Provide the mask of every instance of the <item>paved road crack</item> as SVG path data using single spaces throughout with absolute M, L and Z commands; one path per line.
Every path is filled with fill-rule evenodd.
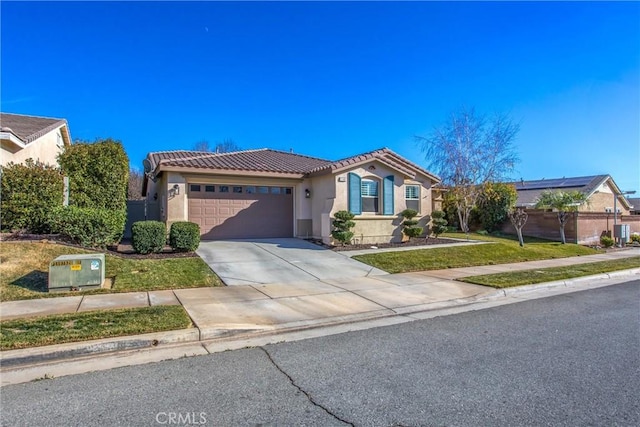
M 296 383 L 293 378 L 280 367 L 275 361 L 272 357 L 270 353 L 263 347 L 259 347 L 266 355 L 269 360 L 278 371 L 285 375 L 291 384 L 302 393 L 304 394 L 311 404 L 319 408 L 335 419 L 347 425 L 354 427 L 355 424 L 344 419 L 333 413 L 327 408 L 314 400 L 310 393 L 306 391 L 298 385 Z

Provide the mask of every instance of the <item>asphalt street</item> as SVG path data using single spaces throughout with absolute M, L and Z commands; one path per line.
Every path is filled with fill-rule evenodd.
M 622 284 L 380 328 L 157 363 L 8 386 L 1 388 L 1 424 L 5 426 L 209 425 L 214 426 L 275 425 L 439 426 L 521 425 L 640 425 L 640 308 L 640 280 Z

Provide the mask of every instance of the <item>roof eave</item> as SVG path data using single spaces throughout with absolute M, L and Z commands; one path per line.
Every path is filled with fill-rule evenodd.
M 210 174 L 232 176 L 244 176 L 248 175 L 258 177 L 283 178 L 298 179 L 302 179 L 305 177 L 305 173 L 295 172 L 279 172 L 261 171 L 242 169 L 226 169 L 204 168 L 198 168 L 178 166 L 173 166 L 163 165 L 161 161 L 153 172 L 154 177 L 158 175 L 162 172 L 173 172 L 199 174 Z
M 0 131 L 0 140 L 7 141 L 14 144 L 20 148 L 25 148 L 26 145 L 24 141 L 21 140 L 18 136 L 11 132 L 4 131 Z

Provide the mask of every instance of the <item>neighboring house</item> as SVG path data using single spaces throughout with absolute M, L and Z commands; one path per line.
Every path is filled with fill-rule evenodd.
M 348 210 L 355 214 L 354 243 L 378 243 L 402 240 L 400 212 L 407 208 L 418 210 L 423 226 L 429 221 L 432 208 L 431 187 L 439 182 L 439 178 L 386 148 L 336 161 L 332 161 L 268 149 L 250 150 L 225 153 L 182 151 L 150 152 L 144 162 L 145 176 L 142 195 L 159 202 L 159 218 L 168 224 L 178 221 L 188 220 L 199 224 L 203 239 L 215 239 L 285 237 L 317 238 L 329 244 L 334 212 Z
M 544 191 L 578 191 L 586 196 L 587 202 L 578 208 L 578 212 L 599 212 L 612 213 L 615 207 L 620 215 L 629 215 L 632 204 L 621 193 L 621 191 L 615 183 L 610 175 L 593 175 L 595 176 L 576 177 L 553 179 L 546 179 L 531 181 L 522 181 L 514 183 L 518 194 L 517 206 L 522 207 L 531 207 L 535 205 L 540 194 Z
M 0 140 L 1 146 L 0 167 L 10 162 L 21 163 L 30 158 L 36 161 L 52 165 L 57 165 L 57 157 L 64 147 L 72 144 L 68 125 L 66 119 L 49 118 L 6 113 L 0 113 Z
M 587 202 L 579 206 L 577 212 L 566 225 L 567 240 L 582 244 L 597 244 L 603 234 L 611 236 L 614 224 L 628 223 L 633 231 L 640 231 L 640 216 L 631 216 L 632 203 L 622 195 L 621 191 L 610 175 L 596 175 L 589 176 L 514 182 L 518 196 L 516 206 L 527 208 L 529 218 L 523 230 L 524 235 L 559 240 L 559 228 L 556 213 L 548 211 L 535 209 L 535 205 L 542 191 L 578 191 L 585 195 Z M 512 226 L 508 223 L 504 225 L 503 231 L 514 231 Z
M 635 197 L 637 198 L 629 198 L 627 199 L 632 206 L 630 213 L 632 215 L 640 215 L 640 198 Z

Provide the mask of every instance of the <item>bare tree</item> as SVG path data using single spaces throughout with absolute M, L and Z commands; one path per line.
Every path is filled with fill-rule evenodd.
M 205 140 L 202 140 L 195 143 L 192 149 L 195 151 L 208 152 L 212 151 L 209 145 L 209 142 Z
M 144 199 L 142 192 L 143 182 L 144 176 L 143 172 L 136 168 L 130 168 L 129 174 L 129 178 L 127 194 L 127 200 L 140 200 Z
M 513 142 L 519 130 L 519 125 L 505 115 L 496 115 L 490 118 L 475 113 L 474 109 L 463 108 L 451 114 L 450 121 L 436 127 L 429 136 L 417 136 L 416 139 L 421 145 L 430 169 L 441 177 L 443 185 L 448 186 L 454 198 L 461 228 L 467 234 L 469 230 L 469 219 L 472 208 L 475 206 L 482 191 L 482 185 L 491 182 L 498 182 L 508 177 L 519 159 L 514 151 Z
M 193 146 L 193 150 L 198 151 L 206 152 L 225 153 L 229 152 L 238 151 L 242 149 L 231 139 L 226 139 L 221 142 L 217 142 L 213 148 L 210 146 L 208 141 L 204 140 L 198 142 Z
M 524 243 L 523 239 L 522 230 L 528 219 L 528 215 L 525 209 L 521 208 L 515 208 L 510 211 L 508 215 L 511 222 L 516 229 L 520 247 L 524 247 Z

